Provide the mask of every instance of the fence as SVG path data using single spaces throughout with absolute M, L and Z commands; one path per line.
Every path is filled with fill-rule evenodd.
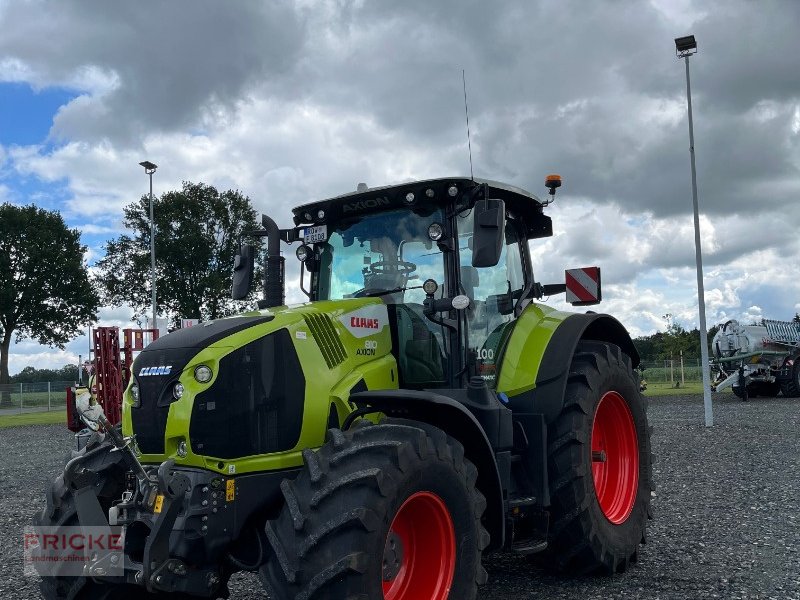
M 66 409 L 66 388 L 72 386 L 75 382 L 65 381 L 56 381 L 53 382 L 21 383 L 0 385 L 0 414 L 14 414 L 28 412 L 53 411 L 61 411 Z
M 666 383 L 673 384 L 676 382 L 684 383 L 689 382 L 698 382 L 702 381 L 702 370 L 700 366 L 701 359 L 697 358 L 684 358 L 682 366 L 680 358 L 672 360 L 667 359 L 659 361 L 644 361 L 641 363 L 645 370 L 642 377 L 649 383 Z

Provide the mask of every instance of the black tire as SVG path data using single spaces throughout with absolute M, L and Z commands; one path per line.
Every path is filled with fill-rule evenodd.
M 736 386 L 731 388 L 735 396 L 740 399 L 746 402 L 749 398 L 758 396 L 756 395 L 755 390 L 752 385 L 746 386 Z
M 46 576 L 41 578 L 40 589 L 43 598 L 47 600 L 115 600 L 160 600 L 189 598 L 183 595 L 149 594 L 144 588 L 136 586 L 123 586 L 102 584 L 81 576 Z M 59 476 L 52 483 L 48 494 L 46 507 L 33 518 L 33 526 L 53 526 L 60 527 L 77 526 L 79 522 L 72 492 L 64 483 L 63 477 Z M 107 473 L 107 477 L 101 487 L 100 498 L 104 511 L 108 509 L 112 501 L 121 496 L 124 484 L 124 475 L 121 469 L 112 467 Z
M 481 552 L 488 544 L 490 537 L 479 521 L 486 506 L 485 498 L 475 488 L 477 470 L 465 457 L 462 445 L 438 429 L 422 424 L 387 420 L 376 426 L 365 422 L 348 431 L 329 430 L 328 441 L 317 451 L 304 450 L 305 466 L 294 481 L 285 480 L 281 486 L 286 503 L 278 518 L 265 524 L 271 553 L 259 572 L 263 585 L 274 600 L 307 600 L 335 598 L 339 600 L 365 600 L 384 598 L 383 584 L 387 558 L 390 528 L 409 501 L 417 501 L 421 496 L 438 498 L 451 520 L 455 543 L 451 557 L 455 562 L 449 597 L 470 600 L 476 597 L 477 585 L 486 582 L 486 573 L 481 564 Z M 399 598 L 423 597 L 407 590 Z
M 790 370 L 791 376 L 790 380 L 781 383 L 781 393 L 786 397 L 800 397 L 800 356 L 798 356 L 793 359 L 793 365 Z M 788 363 L 791 359 L 787 359 Z
M 551 526 L 547 549 L 537 561 L 553 570 L 569 574 L 612 573 L 625 571 L 630 563 L 637 561 L 639 544 L 645 542 L 647 519 L 651 518 L 652 460 L 645 400 L 642 396 L 628 356 L 616 345 L 582 340 L 578 345 L 570 368 L 562 412 L 548 427 L 548 469 L 551 498 Z M 595 422 L 601 400 L 604 404 L 603 415 L 608 415 L 609 405 L 629 414 L 627 455 L 638 456 L 638 469 L 629 469 L 639 478 L 620 476 L 628 482 L 626 508 L 603 508 L 596 492 L 592 446 Z M 608 460 L 607 466 L 598 469 L 611 469 L 618 464 L 617 452 L 609 444 L 607 455 L 605 449 L 594 451 L 599 464 Z M 605 417 L 600 420 L 613 426 L 618 420 Z M 608 494 L 603 492 L 604 501 L 608 506 Z

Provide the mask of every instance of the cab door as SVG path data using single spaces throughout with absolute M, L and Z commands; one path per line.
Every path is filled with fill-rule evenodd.
M 504 239 L 499 260 L 496 266 L 479 268 L 472 266 L 473 209 L 460 213 L 457 217 L 459 264 L 461 293 L 470 298 L 470 304 L 466 311 L 466 342 L 469 373 L 483 378 L 491 388 L 495 386 L 498 356 L 513 327 L 514 319 L 514 307 L 520 297 L 525 286 L 523 265 L 517 224 L 510 218 L 506 220 Z

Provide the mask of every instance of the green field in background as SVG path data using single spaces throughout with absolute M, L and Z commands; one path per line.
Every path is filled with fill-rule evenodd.
M 678 388 L 674 388 L 674 384 L 654 382 L 648 382 L 648 387 L 643 393 L 646 397 L 661 396 L 703 394 L 702 381 L 692 382 L 688 382 L 684 385 L 682 385 Z M 719 393 L 728 394 L 732 393 L 731 389 L 729 388 Z
M 66 427 L 66 415 L 64 411 L 60 411 L 39 412 L 18 414 L 14 415 L 0 415 L 0 428 L 8 427 L 34 425 L 54 424 L 61 423 Z

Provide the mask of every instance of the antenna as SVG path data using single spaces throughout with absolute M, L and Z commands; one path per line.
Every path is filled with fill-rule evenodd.
M 465 111 L 467 128 L 468 142 L 471 179 L 474 181 L 473 165 L 472 161 L 471 146 L 471 140 L 469 123 L 468 108 L 466 87 L 465 76 L 465 71 L 466 70 L 462 69 L 462 77 L 464 93 Z

